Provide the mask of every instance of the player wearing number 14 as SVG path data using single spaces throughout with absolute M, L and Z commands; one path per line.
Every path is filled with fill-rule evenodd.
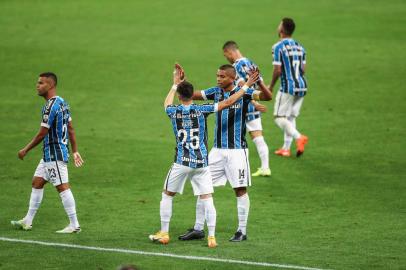
M 167 175 L 162 194 L 162 198 L 160 205 L 161 229 L 155 234 L 149 236 L 150 240 L 157 243 L 165 244 L 169 244 L 169 225 L 172 213 L 172 205 L 173 197 L 178 193 L 182 193 L 186 180 L 190 180 L 192 184 L 194 195 L 199 197 L 199 201 L 202 203 L 203 215 L 203 226 L 206 220 L 208 230 L 208 247 L 213 248 L 217 246 L 215 238 L 216 212 L 212 198 L 213 188 L 211 173 L 208 164 L 207 135 L 207 117 L 211 114 L 222 110 L 228 108 L 245 95 L 252 95 L 255 90 L 248 88 L 258 80 L 259 75 L 258 71 L 253 73 L 242 90 L 236 93 L 228 99 L 223 101 L 212 104 L 194 104 L 192 99 L 193 93 L 193 85 L 186 81 L 183 81 L 183 70 L 179 65 L 175 65 L 174 80 L 174 84 L 167 96 L 164 103 L 165 111 L 171 121 L 176 141 L 176 149 L 175 160 Z M 179 105 L 172 105 L 176 93 L 181 104 Z M 199 238 L 204 238 L 204 233 Z
M 76 233 L 81 231 L 80 226 L 77 218 L 76 211 L 75 201 L 68 182 L 68 172 L 67 165 L 69 158 L 68 146 L 70 141 L 72 148 L 75 166 L 81 166 L 83 161 L 80 155 L 77 151 L 76 136 L 72 124 L 69 107 L 64 99 L 56 95 L 57 78 L 55 74 L 51 72 L 47 72 L 39 75 L 37 86 L 38 95 L 46 98 L 46 103 L 42 110 L 42 118 L 40 130 L 30 143 L 18 152 L 18 156 L 22 161 L 27 153 L 43 140 L 43 156 L 36 168 L 32 182 L 32 189 L 28 211 L 25 217 L 21 220 L 10 222 L 14 227 L 25 230 L 31 230 L 33 220 L 42 201 L 44 189 L 44 185 L 48 182 L 52 183 L 56 188 L 59 193 L 64 207 L 69 219 L 70 223 L 67 227 L 56 232 L 58 233 Z

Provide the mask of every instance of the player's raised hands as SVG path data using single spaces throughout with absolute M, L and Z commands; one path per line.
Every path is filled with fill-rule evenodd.
M 185 73 L 183 68 L 179 63 L 175 63 L 175 67 L 178 71 L 179 69 L 180 75 L 180 79 L 183 80 L 185 79 Z
M 76 167 L 80 167 L 82 166 L 84 162 L 79 153 L 80 152 L 75 152 L 73 153 L 74 163 Z
M 254 84 L 259 80 L 260 74 L 258 69 L 256 69 L 252 70 L 249 74 L 249 77 L 246 83 L 245 84 L 249 87 L 250 87 Z
M 177 85 L 183 81 L 184 81 L 185 76 L 184 71 L 180 64 L 176 63 L 175 64 L 175 68 L 173 74 L 173 82 L 176 86 Z

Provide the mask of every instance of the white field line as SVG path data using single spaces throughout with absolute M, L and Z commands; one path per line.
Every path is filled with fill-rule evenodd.
M 86 250 L 121 253 L 130 254 L 135 254 L 147 256 L 154 256 L 176 258 L 178 259 L 195 260 L 224 263 L 233 264 L 247 265 L 258 266 L 271 267 L 285 269 L 314 270 L 328 270 L 326 269 L 293 265 L 262 262 L 247 261 L 230 259 L 215 258 L 196 256 L 181 255 L 166 253 L 149 252 L 140 250 L 135 250 L 115 248 L 108 248 L 89 246 L 70 244 L 49 242 L 30 240 L 14 239 L 12 238 L 0 237 L 0 241 L 9 242 L 30 244 L 46 246 L 58 247 L 79 249 Z

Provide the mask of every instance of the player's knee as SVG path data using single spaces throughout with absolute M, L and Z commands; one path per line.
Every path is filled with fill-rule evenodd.
M 65 183 L 61 184 L 57 186 L 56 187 L 57 191 L 60 193 L 66 190 L 70 189 L 70 187 L 69 183 Z
M 164 194 L 165 194 L 172 197 L 176 195 L 176 192 L 171 192 L 167 190 L 164 190 Z
M 32 187 L 36 189 L 42 189 L 46 183 L 47 182 L 43 179 L 38 177 L 34 177 L 32 181 Z
M 213 196 L 211 195 L 213 194 L 203 194 L 198 196 L 200 197 L 198 198 L 203 199 L 207 199 Z
M 257 131 L 253 131 L 249 133 L 251 137 L 251 139 L 255 139 L 255 138 L 263 136 L 262 135 L 262 131 L 258 130 Z
M 280 117 L 276 116 L 274 120 L 275 123 L 281 128 L 283 128 L 285 123 L 286 119 L 285 117 Z
M 244 196 L 247 192 L 247 188 L 245 187 L 241 187 L 239 188 L 235 188 L 234 190 L 237 197 L 239 197 Z

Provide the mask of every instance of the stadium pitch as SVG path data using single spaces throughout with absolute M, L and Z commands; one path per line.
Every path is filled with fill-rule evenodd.
M 262 266 L 225 263 L 221 260 L 268 263 L 267 268 L 276 269 L 281 265 L 326 269 L 402 269 L 406 268 L 405 163 L 405 137 L 406 95 L 403 76 L 406 70 L 404 1 L 321 1 L 132 1 L 1 1 L 0 6 L 0 193 L 0 238 L 14 241 L 0 241 L 0 269 L 114 269 L 123 264 L 134 264 L 143 269 L 266 269 Z M 262 119 L 265 139 L 270 148 L 271 178 L 254 178 L 250 190 L 251 205 L 247 242 L 231 243 L 227 240 L 235 232 L 237 221 L 235 196 L 230 186 L 215 189 L 214 198 L 218 216 L 216 234 L 218 245 L 217 249 L 208 249 L 206 241 L 181 242 L 175 238 L 194 224 L 195 198 L 188 183 L 184 194 L 175 198 L 170 232 L 172 240 L 168 246 L 152 244 L 147 237 L 159 227 L 159 204 L 162 185 L 173 159 L 175 145 L 170 123 L 163 109 L 163 101 L 171 85 L 172 68 L 175 61 L 182 63 L 196 88 L 203 89 L 216 85 L 216 69 L 225 62 L 221 47 L 226 40 L 236 40 L 245 55 L 258 64 L 268 85 L 272 72 L 271 46 L 277 41 L 276 26 L 285 15 L 294 18 L 297 24 L 295 36 L 307 49 L 307 65 L 308 93 L 301 112 L 299 126 L 311 140 L 302 158 L 281 158 L 272 154 L 283 142 L 283 136 L 272 117 L 273 102 L 263 102 L 268 108 Z M 51 185 L 46 186 L 44 199 L 30 232 L 12 229 L 10 220 L 21 218 L 26 212 L 33 172 L 41 156 L 41 146 L 30 152 L 23 162 L 17 159 L 17 153 L 38 131 L 44 100 L 36 96 L 35 85 L 39 72 L 52 71 L 59 75 L 58 91 L 71 105 L 79 149 L 86 163 L 79 170 L 69 164 L 69 177 L 75 197 L 82 233 L 72 235 L 59 235 L 54 233 L 68 223 L 58 194 Z M 213 260 L 193 260 L 128 253 L 78 249 L 72 246 L 141 251 L 147 254 L 172 254 L 176 256 L 209 258 Z M 259 167 L 259 159 L 249 138 L 251 170 Z M 213 144 L 214 116 L 209 117 L 209 146 Z

